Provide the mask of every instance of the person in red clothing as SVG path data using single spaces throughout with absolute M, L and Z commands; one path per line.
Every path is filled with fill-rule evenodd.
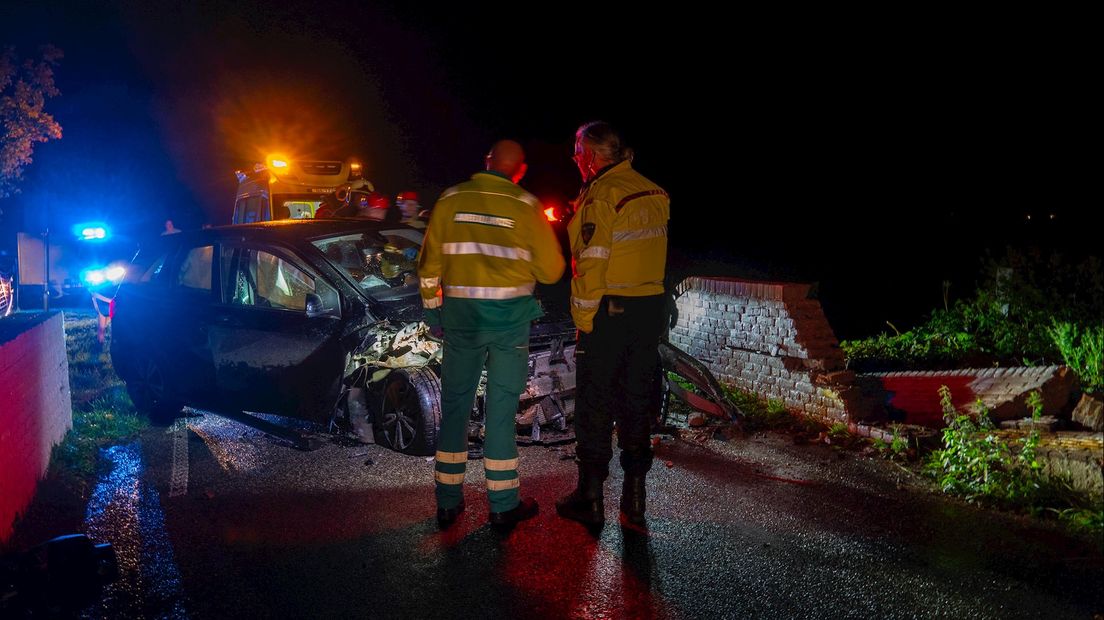
M 356 199 L 357 211 L 355 217 L 360 218 L 378 221 L 382 221 L 386 219 L 390 206 L 388 200 L 383 194 L 376 192 L 362 193 L 356 194 Z

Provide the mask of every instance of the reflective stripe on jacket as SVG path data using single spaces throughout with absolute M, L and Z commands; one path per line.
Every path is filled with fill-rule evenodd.
M 665 191 L 632 169 L 628 160 L 611 167 L 592 180 L 581 194 L 576 206 L 576 212 L 568 227 L 574 271 L 571 289 L 571 310 L 576 326 L 588 334 L 593 328 L 593 319 L 603 295 L 642 296 L 663 294 L 667 244 L 667 225 L 669 218 L 669 198 Z
M 471 180 L 446 190 L 433 209 L 418 263 L 421 296 L 429 324 L 437 323 L 432 313 L 440 308 L 445 326 L 473 329 L 496 329 L 511 321 L 533 319 L 541 313 L 531 296 L 536 282 L 554 283 L 562 276 L 565 264 L 560 246 L 537 198 L 506 178 L 491 172 L 480 172 L 472 176 Z M 450 299 L 466 301 L 454 304 L 458 312 L 463 307 L 462 316 L 454 312 L 452 321 L 448 320 Z M 520 306 L 500 317 L 504 308 Z M 483 304 L 472 306 L 470 302 L 488 302 L 482 312 Z

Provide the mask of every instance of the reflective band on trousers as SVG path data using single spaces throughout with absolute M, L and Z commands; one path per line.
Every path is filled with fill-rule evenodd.
M 531 261 L 531 254 L 527 249 L 475 242 L 452 242 L 442 244 L 441 249 L 442 253 L 448 255 L 462 255 L 475 254 L 506 259 Z
M 522 286 L 512 287 L 485 287 L 463 286 L 444 286 L 444 292 L 446 296 L 461 298 L 480 299 L 510 299 L 532 294 L 536 283 L 528 283 Z
M 512 218 L 495 216 L 475 213 L 457 212 L 453 218 L 454 222 L 483 224 L 498 227 L 513 229 L 515 226 L 515 222 Z
M 511 471 L 517 469 L 518 462 L 518 458 L 502 460 L 492 459 L 484 457 L 484 463 L 485 469 L 489 471 Z
M 601 258 L 608 259 L 610 255 L 610 248 L 602 246 L 594 246 L 586 249 L 579 254 L 579 258 Z
M 463 473 L 452 474 L 434 471 L 434 477 L 436 481 L 442 484 L 455 485 L 463 484 L 465 474 Z
M 520 484 L 518 478 L 507 480 L 487 480 L 486 483 L 488 491 L 498 491 L 519 488 Z
M 435 296 L 431 298 L 422 298 L 423 308 L 428 309 L 434 309 L 440 307 L 442 304 L 442 298 Z
M 590 309 L 588 308 L 597 308 L 600 304 L 600 299 L 596 300 L 589 300 L 576 297 L 571 297 L 572 303 L 575 307 Z
M 439 287 L 440 283 L 440 277 L 432 277 L 430 278 L 420 278 L 420 287 L 422 288 L 433 289 Z
M 613 242 L 623 241 L 636 240 L 660 237 L 667 237 L 667 227 L 657 227 L 655 228 L 639 229 L 635 230 L 617 231 L 613 232 Z
M 437 451 L 435 457 L 436 461 L 443 463 L 466 463 L 468 456 L 468 452 L 449 452 Z

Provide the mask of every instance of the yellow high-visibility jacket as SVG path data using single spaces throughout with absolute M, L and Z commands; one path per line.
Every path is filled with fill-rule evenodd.
M 551 283 L 558 281 L 565 268 L 563 252 L 537 198 L 501 175 L 486 171 L 474 174 L 471 180 L 446 190 L 434 206 L 418 261 L 421 295 L 427 323 L 456 329 L 501 330 L 541 316 L 540 306 L 532 296 L 536 281 Z
M 577 328 L 586 333 L 592 332 L 594 316 L 604 295 L 643 296 L 663 294 L 667 244 L 667 226 L 669 218 L 669 197 L 664 190 L 632 169 L 629 161 L 623 161 L 607 169 L 591 181 L 577 200 L 576 212 L 568 226 L 574 273 L 571 289 L 571 312 Z

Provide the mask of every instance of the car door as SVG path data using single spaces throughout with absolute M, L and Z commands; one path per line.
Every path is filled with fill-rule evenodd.
M 322 419 L 328 417 L 330 408 L 345 367 L 345 355 L 339 344 L 342 325 L 340 300 L 337 289 L 289 248 L 245 242 L 222 245 L 220 254 L 221 303 L 217 304 L 210 334 L 217 389 L 240 409 Z
M 217 291 L 213 257 L 217 246 L 209 239 L 184 242 L 166 259 L 164 267 L 159 263 L 154 267 L 158 270 L 167 267 L 168 273 L 162 275 L 157 285 L 146 288 L 141 295 L 120 301 L 122 312 L 134 314 L 118 318 L 133 324 L 129 334 L 128 362 L 152 364 L 164 375 L 166 388 L 175 401 L 202 406 L 211 404 L 209 388 L 214 377 L 211 352 L 208 346 L 207 330 Z

